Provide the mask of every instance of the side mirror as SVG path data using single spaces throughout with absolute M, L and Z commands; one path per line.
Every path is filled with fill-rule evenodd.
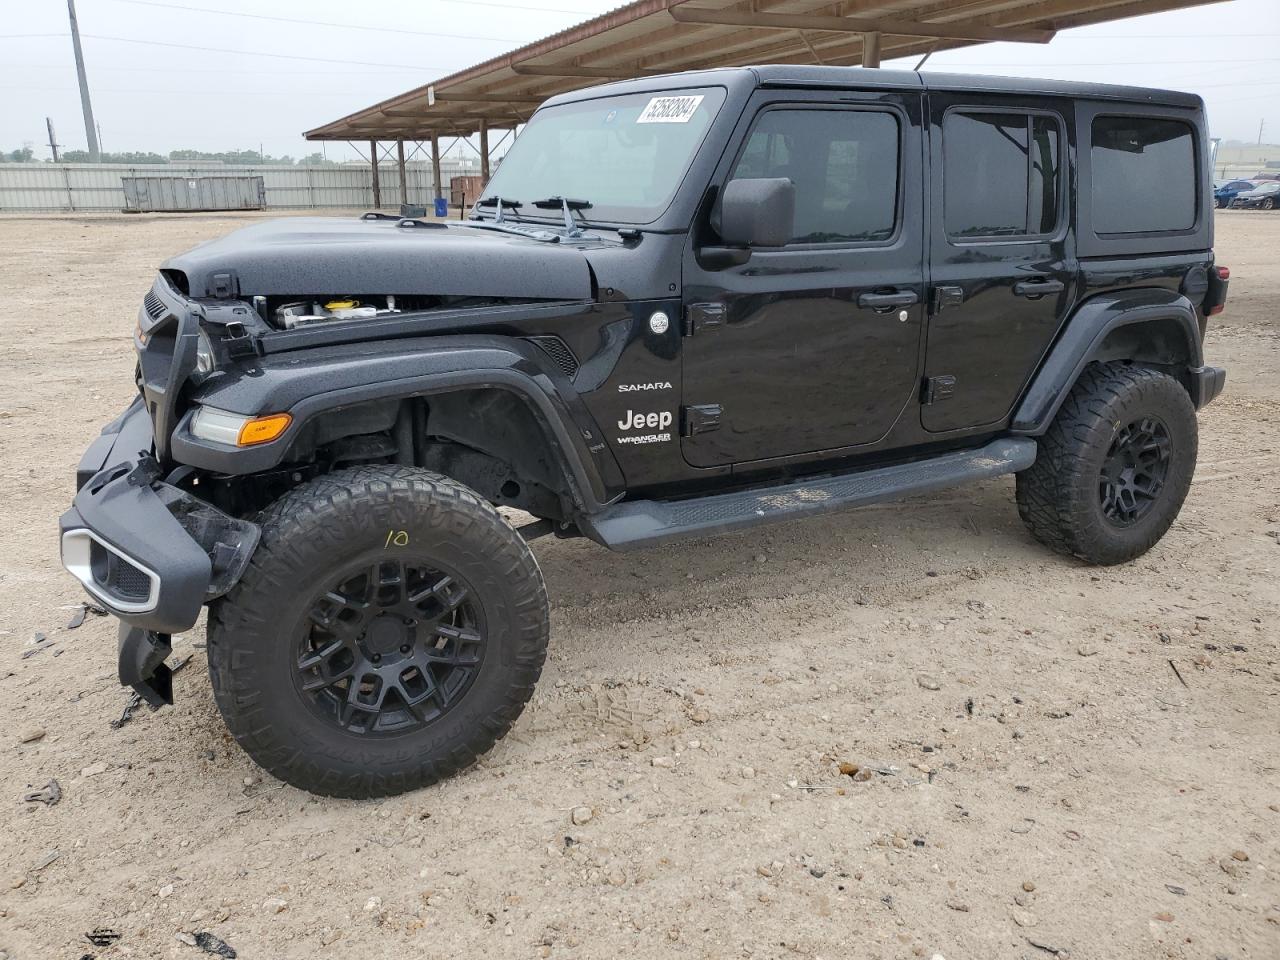
M 719 232 L 725 245 L 743 247 L 781 247 L 788 243 L 794 235 L 795 206 L 795 185 L 787 178 L 732 179 L 724 188 L 721 196 Z

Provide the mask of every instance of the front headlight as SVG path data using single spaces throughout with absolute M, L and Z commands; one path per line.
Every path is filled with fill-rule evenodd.
M 282 435 L 291 423 L 291 415 L 286 413 L 269 414 L 255 417 L 238 414 L 203 405 L 196 412 L 190 424 L 191 434 L 197 438 L 230 446 L 244 447 L 270 442 Z

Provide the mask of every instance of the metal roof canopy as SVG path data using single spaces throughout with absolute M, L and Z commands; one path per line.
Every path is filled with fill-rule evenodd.
M 1058 30 L 1201 5 L 1219 0 L 842 0 L 638 0 L 576 26 L 307 132 L 307 140 L 414 140 L 481 133 L 525 122 L 538 105 L 551 96 L 607 81 L 711 67 L 759 64 L 879 65 L 880 61 L 995 41 L 1048 44 Z M 487 143 L 482 143 L 482 160 L 487 162 Z

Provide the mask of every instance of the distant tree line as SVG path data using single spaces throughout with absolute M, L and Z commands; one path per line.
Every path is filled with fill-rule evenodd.
M 250 150 L 211 152 L 188 149 L 170 151 L 167 156 L 152 152 L 103 152 L 100 157 L 102 163 L 139 164 L 159 164 L 204 161 L 222 162 L 229 165 L 338 165 L 319 152 L 297 159 L 287 155 L 277 157 Z M 0 151 L 0 162 L 26 163 L 35 161 L 33 148 L 28 147 L 7 151 Z M 91 161 L 89 153 L 84 150 L 65 150 L 60 153 L 61 162 L 82 163 Z

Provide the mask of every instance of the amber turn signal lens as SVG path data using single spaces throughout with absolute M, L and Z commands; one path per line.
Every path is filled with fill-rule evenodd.
M 256 418 L 248 421 L 241 427 L 237 439 L 237 445 L 242 446 L 254 445 L 269 442 L 277 438 L 287 429 L 291 422 L 291 414 L 281 413 Z

